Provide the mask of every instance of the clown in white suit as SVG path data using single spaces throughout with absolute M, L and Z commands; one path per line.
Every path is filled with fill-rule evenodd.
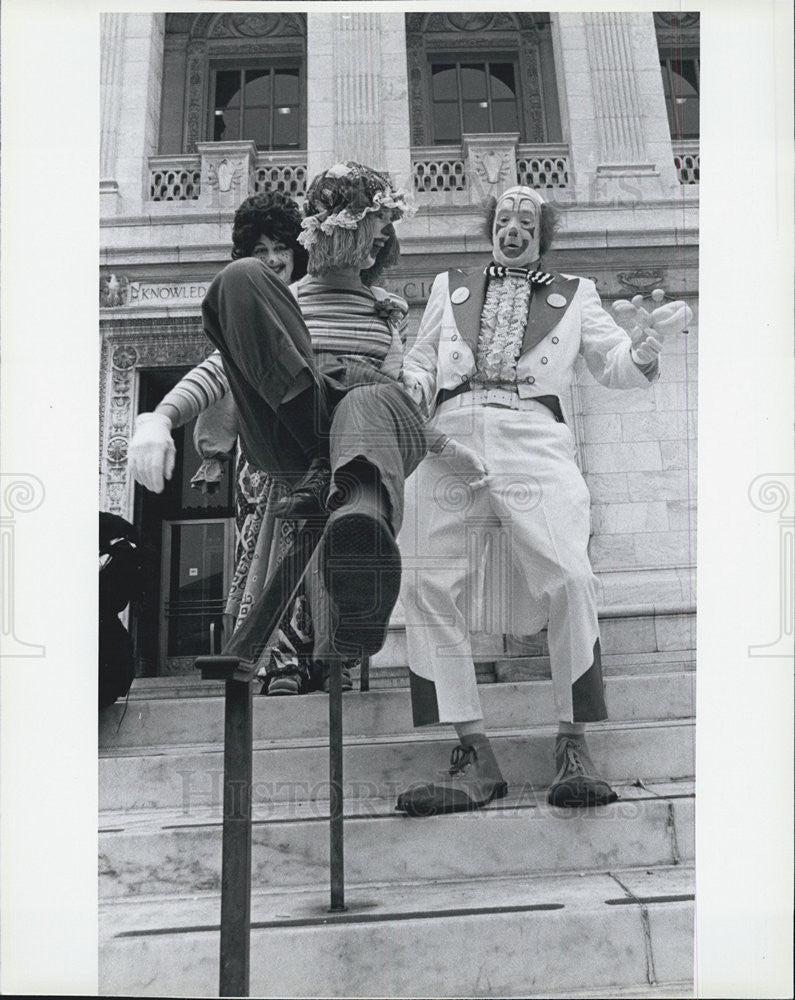
M 658 374 L 662 338 L 684 330 L 691 316 L 683 302 L 669 303 L 650 314 L 629 303 L 616 304 L 617 323 L 603 308 L 592 280 L 540 271 L 539 262 L 555 231 L 555 213 L 533 189 L 516 186 L 504 192 L 496 203 L 492 225 L 493 263 L 467 271 L 453 270 L 436 277 L 414 345 L 404 360 L 403 382 L 427 414 L 440 442 L 450 439 L 439 454 L 429 454 L 415 473 L 416 513 L 403 528 L 404 595 L 414 725 L 453 723 L 459 739 L 448 774 L 440 780 L 414 785 L 398 797 L 397 809 L 415 816 L 477 808 L 508 791 L 487 736 L 473 666 L 468 608 L 485 536 L 497 530 L 508 536 L 512 567 L 510 591 L 505 594 L 513 634 L 533 634 L 547 624 L 554 696 L 559 725 L 555 748 L 557 774 L 548 801 L 567 807 L 612 802 L 617 795 L 597 773 L 585 742 L 585 724 L 606 719 L 601 669 L 595 581 L 587 553 L 590 518 L 589 493 L 576 463 L 574 437 L 564 420 L 560 400 L 566 398 L 579 354 L 599 383 L 612 388 L 648 387 Z

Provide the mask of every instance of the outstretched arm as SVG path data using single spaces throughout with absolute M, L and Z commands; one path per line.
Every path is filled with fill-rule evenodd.
M 129 470 L 134 479 L 153 492 L 162 493 L 166 480 L 171 478 L 174 468 L 176 451 L 171 432 L 188 422 L 226 395 L 229 385 L 219 351 L 214 351 L 208 358 L 189 372 L 161 401 L 152 413 L 138 414 L 128 453 Z
M 581 334 L 581 350 L 591 374 L 602 384 L 611 388 L 623 388 L 646 387 L 660 375 L 657 354 L 650 351 L 638 352 L 635 348 L 635 339 L 640 345 L 640 338 L 635 336 L 635 321 L 622 312 L 623 302 L 617 302 L 614 307 L 615 319 L 603 308 L 593 282 L 582 277 Z M 627 303 L 634 314 L 637 308 Z
M 161 401 L 156 407 L 154 412 L 162 414 L 170 419 L 172 430 L 181 427 L 224 397 L 229 392 L 229 384 L 219 350 L 215 350 L 202 362 L 185 375 Z
M 637 294 L 631 301 L 618 300 L 613 304 L 612 311 L 617 322 L 630 336 L 632 343 L 631 356 L 635 362 L 649 378 L 656 374 L 659 362 L 659 355 L 666 337 L 678 335 L 685 332 L 693 317 L 692 312 L 684 301 L 677 300 L 658 306 L 650 313 L 643 305 L 643 297 Z M 664 291 L 656 288 L 651 294 L 652 302 L 663 303 Z

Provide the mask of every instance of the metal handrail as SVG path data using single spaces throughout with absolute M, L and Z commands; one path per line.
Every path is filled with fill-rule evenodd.
M 221 654 L 214 655 L 214 634 L 211 630 L 211 655 L 197 657 L 195 664 L 205 680 L 225 680 L 224 773 L 219 991 L 220 997 L 249 997 L 250 963 L 253 730 L 252 684 L 256 671 L 256 651 L 266 645 L 283 614 L 295 596 L 304 573 L 322 537 L 327 516 L 307 522 L 237 631 L 232 635 Z M 345 911 L 344 884 L 342 680 L 339 662 L 330 671 L 329 700 L 330 862 L 330 912 Z M 369 657 L 361 658 L 360 690 L 369 690 Z

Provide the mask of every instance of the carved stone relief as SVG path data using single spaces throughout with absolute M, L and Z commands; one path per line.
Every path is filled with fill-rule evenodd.
M 207 182 L 210 187 L 217 187 L 220 192 L 228 192 L 233 186 L 238 184 L 243 175 L 245 165 L 242 159 L 231 160 L 225 156 L 218 163 L 208 162 L 207 169 Z
M 100 508 L 130 519 L 132 515 L 132 486 L 127 475 L 127 455 L 135 412 L 136 372 L 142 368 L 193 366 L 201 361 L 213 350 L 201 328 L 200 317 L 183 319 L 154 320 L 147 324 L 112 324 L 104 339 L 101 366 L 100 392 L 102 439 L 100 443 Z
M 271 35 L 277 36 L 306 35 L 305 17 L 289 14 L 264 13 L 256 14 L 234 13 L 224 13 L 217 16 L 209 28 L 208 37 L 214 38 L 231 37 L 239 37 L 260 38 Z
M 639 269 L 629 272 L 619 272 L 616 276 L 620 284 L 634 293 L 647 294 L 655 288 L 662 286 L 666 279 L 665 272 L 660 269 Z
M 658 46 L 670 49 L 680 53 L 688 49 L 698 49 L 700 38 L 700 20 L 698 12 L 654 12 L 654 23 Z
M 188 91 L 185 140 L 184 147 L 187 152 L 194 154 L 197 150 L 197 143 L 201 140 L 203 133 L 204 103 L 207 86 L 207 42 L 203 41 L 191 42 L 188 51 Z
M 451 13 L 446 16 L 448 23 L 455 29 L 466 31 L 480 31 L 490 29 L 493 25 L 496 15 L 487 13 Z M 438 15 L 441 19 L 445 19 L 445 15 Z M 436 30 L 446 30 L 444 27 Z
M 99 295 L 99 306 L 105 308 L 113 308 L 125 305 L 129 283 L 129 279 L 124 275 L 117 276 L 114 272 L 106 276 L 101 276 L 100 280 Z
M 472 155 L 476 173 L 485 184 L 490 187 L 502 183 L 509 173 L 510 167 L 510 159 L 508 153 L 504 150 L 481 152 L 476 150 Z
M 545 106 L 540 66 L 540 55 L 538 39 L 535 33 L 530 31 L 522 31 L 519 61 L 520 65 L 521 87 L 520 95 L 524 112 L 527 141 L 533 143 L 545 142 L 546 135 L 546 127 Z
M 655 12 L 653 16 L 656 25 L 673 28 L 684 29 L 698 28 L 700 21 L 700 14 L 697 12 Z
M 406 15 L 406 31 L 418 33 L 432 31 L 458 31 L 465 30 L 478 31 L 500 29 L 514 30 L 518 28 L 543 31 L 550 23 L 549 14 L 545 12 L 533 13 L 511 13 L 505 12 L 483 13 L 461 13 L 444 14 L 410 13 Z

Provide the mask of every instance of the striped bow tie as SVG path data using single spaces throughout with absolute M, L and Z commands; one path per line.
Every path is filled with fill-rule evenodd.
M 540 270 L 535 270 L 531 271 L 525 268 L 499 265 L 489 265 L 486 269 L 486 273 L 489 278 L 499 278 L 510 276 L 523 278 L 530 283 L 540 285 L 550 285 L 555 279 L 554 275 Z

